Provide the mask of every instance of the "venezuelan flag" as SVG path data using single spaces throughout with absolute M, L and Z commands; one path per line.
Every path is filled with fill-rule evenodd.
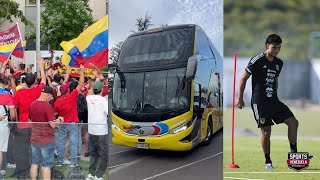
M 18 33 L 19 34 L 19 38 L 20 40 L 15 48 L 12 53 L 12 55 L 16 56 L 15 57 L 23 59 L 24 58 L 24 54 L 26 43 L 26 41 L 22 41 L 22 39 L 20 29 L 18 24 L 17 22 L 15 27 L 14 27 Z
M 95 23 L 90 26 L 84 31 L 76 38 L 68 42 L 63 41 L 60 45 L 61 45 L 65 52 L 62 57 L 62 63 L 67 66 L 78 66 L 82 63 L 86 68 L 90 68 L 89 63 L 95 64 L 98 68 L 102 68 L 104 66 L 108 64 L 108 16 L 106 16 L 101 19 Z
M 0 88 L 0 105 L 14 105 L 14 101 L 13 98 L 9 92 L 2 88 Z
M 17 43 L 12 43 L 14 44 L 9 44 L 0 46 L 0 62 L 3 62 L 7 60 L 14 49 L 17 45 Z
M 12 55 L 13 55 L 18 58 L 21 58 L 21 60 L 24 56 L 24 48 L 23 43 L 19 42 L 18 43 L 15 49 L 13 50 Z

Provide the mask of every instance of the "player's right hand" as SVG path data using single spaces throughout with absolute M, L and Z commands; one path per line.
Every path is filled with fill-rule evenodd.
M 242 109 L 245 105 L 244 101 L 242 101 L 244 100 L 239 98 L 236 104 L 239 109 Z

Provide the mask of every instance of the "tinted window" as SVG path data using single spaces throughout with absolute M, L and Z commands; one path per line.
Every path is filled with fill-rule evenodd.
M 213 55 L 209 45 L 209 42 L 205 34 L 200 31 L 197 31 L 196 40 L 196 53 L 202 55 L 202 56 L 206 56 L 208 59 L 213 58 Z
M 119 68 L 123 65 L 132 64 L 138 64 L 140 67 L 142 62 L 147 63 L 156 63 L 160 61 L 169 62 L 182 61 L 186 61 L 192 55 L 193 51 L 194 28 L 185 28 L 183 29 L 176 29 L 165 31 L 135 36 L 130 37 L 125 41 L 120 53 L 119 60 Z

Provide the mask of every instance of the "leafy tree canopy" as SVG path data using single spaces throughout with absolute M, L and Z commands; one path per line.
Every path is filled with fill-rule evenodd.
M 50 45 L 52 49 L 61 49 L 60 44 L 63 41 L 68 41 L 75 38 L 89 26 L 93 23 L 93 18 L 91 13 L 92 11 L 89 6 L 88 0 L 46 0 L 43 5 L 45 9 L 41 13 L 41 41 L 45 43 Z
M 20 21 L 27 25 L 33 25 L 32 22 L 28 21 L 21 10 L 19 10 L 19 3 L 16 2 L 12 0 L 0 0 L 0 26 L 6 21 L 13 22 L 13 18 L 18 18 L 22 20 Z

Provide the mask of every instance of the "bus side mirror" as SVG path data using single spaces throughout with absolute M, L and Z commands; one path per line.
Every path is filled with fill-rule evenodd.
M 208 60 L 208 57 L 206 56 L 201 55 L 200 57 L 200 61 L 204 61 Z
M 204 109 L 202 107 L 201 109 L 202 98 L 201 89 L 201 85 L 199 84 L 195 84 L 195 89 L 198 89 L 197 93 L 196 91 L 195 94 L 194 100 L 195 102 L 193 106 L 194 113 L 197 115 L 202 115 Z
M 194 79 L 197 67 L 197 57 L 195 56 L 191 56 L 188 60 L 187 67 L 186 76 L 186 80 L 190 80 Z

